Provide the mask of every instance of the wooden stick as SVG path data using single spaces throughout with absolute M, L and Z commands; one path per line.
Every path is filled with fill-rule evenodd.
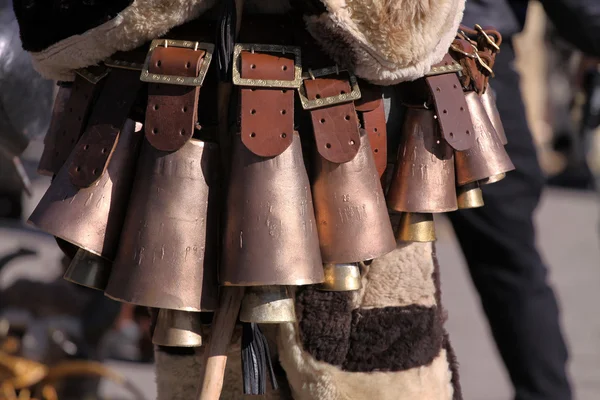
M 208 347 L 205 351 L 203 381 L 197 393 L 196 400 L 219 400 L 222 389 L 227 358 L 227 351 L 233 334 L 245 289 L 244 287 L 223 287 L 219 306 L 214 315 Z

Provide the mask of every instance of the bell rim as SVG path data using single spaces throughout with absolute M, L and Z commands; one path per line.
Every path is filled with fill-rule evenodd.
M 179 311 L 194 312 L 214 312 L 217 308 L 217 304 L 213 307 L 202 308 L 190 307 L 166 307 L 166 306 L 151 302 L 146 302 L 140 301 L 134 302 L 123 299 L 110 294 L 105 290 L 104 295 L 109 298 L 118 302 L 123 303 L 146 307 L 164 309 Z

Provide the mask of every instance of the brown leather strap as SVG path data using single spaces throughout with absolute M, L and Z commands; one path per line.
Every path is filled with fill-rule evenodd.
M 333 163 L 343 163 L 352 160 L 358 152 L 360 144 L 359 122 L 353 102 L 349 102 L 311 110 L 311 117 L 317 148 L 321 156 Z M 310 100 L 335 96 L 345 93 L 351 93 L 351 88 L 349 82 L 345 80 L 326 78 L 304 80 L 307 97 Z
M 451 48 L 453 49 L 452 54 L 455 59 L 463 66 L 463 73 L 460 80 L 463 86 L 466 90 L 474 90 L 480 93 L 483 91 L 486 77 L 480 68 L 476 59 L 464 54 L 470 54 L 474 55 L 477 51 L 467 40 L 461 39 L 455 39 Z
M 139 78 L 139 71 L 120 69 L 114 69 L 108 76 L 90 117 L 88 126 L 77 144 L 72 163 L 69 168 L 70 181 L 77 187 L 89 187 L 99 179 L 105 171 L 116 146 L 120 132 L 129 114 L 131 107 L 135 100 L 141 85 Z
M 455 73 L 438 75 L 426 77 L 426 81 L 429 86 L 440 127 L 443 136 L 450 146 L 456 150 L 463 151 L 472 147 L 475 141 L 475 136 L 472 122 L 463 91 L 463 89 Z
M 170 84 L 166 82 L 150 83 L 148 90 L 148 102 L 145 120 L 146 124 L 145 129 L 146 138 L 156 148 L 163 151 L 174 151 L 179 149 L 193 136 L 197 118 L 198 100 L 200 92 L 200 86 L 187 86 Z M 173 47 L 157 47 L 152 52 L 149 64 L 149 73 L 185 77 L 197 77 L 204 61 L 205 51 Z
M 289 89 L 255 87 L 255 88 L 241 88 L 241 133 L 242 141 L 247 148 L 255 154 L 264 157 L 275 156 L 281 153 L 291 145 L 293 137 L 294 125 L 294 91 Z M 294 80 L 294 59 L 259 53 L 241 52 L 241 77 L 245 79 L 281 80 L 290 81 Z
M 71 85 L 60 87 L 56 96 L 54 103 L 50 125 L 48 130 L 44 138 L 44 149 L 39 162 L 37 172 L 42 175 L 53 176 L 59 171 L 54 171 L 55 157 L 61 153 L 57 149 L 57 137 L 60 133 L 61 126 L 67 109 L 67 104 L 71 95 L 72 87 Z
M 67 102 L 63 116 L 52 128 L 57 129 L 52 133 L 48 132 L 55 139 L 52 148 L 48 150 L 52 154 L 50 164 L 46 169 L 48 174 L 57 174 L 75 147 L 84 130 L 95 98 L 102 86 L 104 80 L 94 84 L 79 75 L 76 75 L 68 102 Z
M 370 85 L 362 84 L 361 87 L 362 98 L 356 102 L 356 110 L 362 114 L 363 128 L 367 133 L 373 154 L 376 166 L 380 176 L 382 178 L 387 166 L 387 136 L 385 111 L 381 88 Z

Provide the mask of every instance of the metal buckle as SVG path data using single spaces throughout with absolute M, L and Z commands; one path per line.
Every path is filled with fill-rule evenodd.
M 425 76 L 432 76 L 450 73 L 462 72 L 463 68 L 460 63 L 454 61 L 452 64 L 448 65 L 432 67 L 429 72 L 426 73 Z
M 345 72 L 349 74 L 349 80 L 351 88 L 351 92 L 333 96 L 311 100 L 308 99 L 305 87 L 303 83 L 298 89 L 300 99 L 302 105 L 305 110 L 309 110 L 354 101 L 360 99 L 362 95 L 358 85 L 357 78 L 346 70 L 340 70 L 338 66 L 337 66 L 314 70 L 308 70 L 308 72 L 303 75 L 303 79 L 314 79 L 316 78 L 334 74 L 339 75 L 340 72 Z
M 144 68 L 144 64 L 126 61 L 122 60 L 118 60 L 113 58 L 108 58 L 110 59 L 105 60 L 104 63 L 107 67 L 114 68 L 131 70 L 140 71 Z
M 212 55 L 214 51 L 214 44 L 208 43 L 181 40 L 161 39 L 157 39 L 152 41 L 151 45 L 142 70 L 140 80 L 146 82 L 159 83 L 188 86 L 201 86 L 204 80 L 212 59 Z M 149 65 L 152 51 L 157 47 L 160 46 L 169 47 L 186 48 L 196 50 L 203 50 L 206 52 L 197 77 L 187 77 L 171 75 L 155 74 L 149 72 Z
M 109 74 L 110 70 L 103 66 L 92 66 L 76 70 L 75 73 L 85 79 L 89 82 L 95 85 Z
M 301 51 L 299 47 L 291 46 L 256 44 L 236 44 L 234 48 L 232 78 L 234 84 L 240 86 L 275 88 L 281 88 L 296 89 L 300 87 L 302 83 Z M 294 54 L 294 80 L 276 80 L 252 79 L 242 78 L 240 68 L 239 61 L 242 51 L 271 53 Z

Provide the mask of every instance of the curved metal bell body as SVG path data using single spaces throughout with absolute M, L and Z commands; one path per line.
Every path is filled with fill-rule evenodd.
M 442 137 L 438 125 L 434 117 L 434 111 L 420 108 L 408 108 L 404 123 L 401 141 L 399 146 L 396 166 L 387 196 L 387 204 L 392 210 L 416 213 L 439 213 L 457 210 L 453 150 Z
M 341 164 L 333 163 L 318 155 L 314 182 L 312 187 L 322 258 L 325 263 L 350 263 L 373 259 L 388 253 L 396 248 L 393 231 L 387 210 L 384 194 L 367 135 L 361 131 L 361 143 L 358 153 L 351 161 Z
M 357 264 L 353 263 L 347 263 L 343 264 L 325 264 L 324 267 L 325 281 L 321 284 L 317 286 L 318 290 L 327 291 L 353 291 L 361 288 L 361 277 L 360 270 Z
M 478 182 L 474 182 L 457 188 L 457 200 L 459 209 L 468 209 L 482 207 L 484 204 L 482 191 L 480 187 Z
M 509 142 L 508 141 L 499 112 L 497 108 L 496 102 L 492 88 L 488 85 L 486 91 L 482 94 L 480 98 L 483 106 L 502 144 L 505 145 Z
M 70 264 L 64 276 L 66 280 L 92 289 L 103 290 L 106 288 L 112 267 L 111 262 L 103 258 L 81 249 L 79 249 Z
M 129 198 L 135 169 L 136 158 L 143 133 L 135 131 L 135 122 L 128 120 L 121 131 L 116 148 L 111 158 L 106 171 L 97 182 L 87 188 L 79 188 L 71 183 L 68 170 L 72 156 L 66 162 L 29 218 L 30 222 L 43 231 L 73 244 L 91 253 L 112 260 L 115 256 Z
M 294 304 L 294 300 L 290 295 L 286 286 L 254 286 L 246 289 L 246 292 L 242 301 L 239 318 L 243 322 L 266 323 L 274 323 L 295 322 L 296 320 Z
M 157 320 L 152 339 L 153 344 L 161 346 L 174 347 L 198 347 L 202 346 L 202 328 L 200 318 L 198 313 L 177 310 L 159 309 Z
M 304 164 L 299 135 L 294 133 L 292 144 L 278 156 L 267 158 L 257 156 L 244 146 L 238 134 L 234 137 L 231 175 L 228 193 L 223 258 L 219 278 L 223 286 L 303 285 L 323 282 L 323 271 L 309 182 Z
M 176 152 L 166 152 L 157 150 L 144 140 L 130 201 L 117 255 L 105 294 L 115 300 L 150 307 L 188 311 L 211 311 L 217 306 L 217 248 L 219 150 L 217 145 L 192 139 Z
M 436 240 L 435 225 L 432 213 L 414 213 L 406 212 L 402 214 L 398 228 L 397 237 L 398 241 L 411 242 L 432 242 Z
M 470 92 L 465 95 L 467 103 L 475 131 L 476 139 L 474 146 L 467 151 L 455 151 L 457 185 L 461 186 L 472 182 L 479 181 L 513 170 L 514 166 L 511 161 L 495 130 L 480 100 L 480 97 L 474 92 Z

